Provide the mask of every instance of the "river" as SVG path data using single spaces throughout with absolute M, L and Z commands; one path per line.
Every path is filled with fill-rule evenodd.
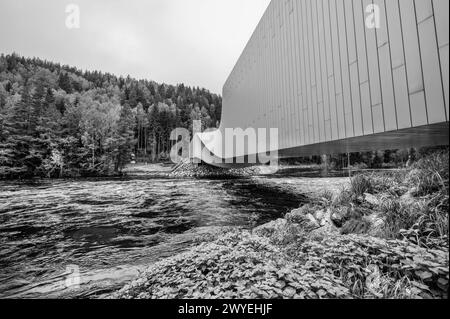
M 251 228 L 282 216 L 306 201 L 305 194 L 310 190 L 314 191 L 322 189 L 324 184 L 336 187 L 346 180 L 337 173 L 325 176 L 319 171 L 308 169 L 286 168 L 273 175 L 265 175 L 226 180 L 169 178 L 166 174 L 171 167 L 155 165 L 142 176 L 131 176 L 123 178 L 104 178 L 22 181 L 0 181 L 0 298 L 73 298 L 102 297 L 119 288 L 132 279 L 150 263 L 185 250 L 194 244 L 193 239 L 198 234 L 210 232 L 220 226 L 236 226 Z M 80 282 L 67 282 L 68 276 L 75 269 Z

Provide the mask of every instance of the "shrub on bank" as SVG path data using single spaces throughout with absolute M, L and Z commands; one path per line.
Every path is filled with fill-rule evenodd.
M 428 250 L 404 241 L 394 240 L 388 241 L 367 236 L 347 235 L 345 236 L 329 236 L 320 241 L 311 240 L 305 242 L 300 246 L 294 245 L 288 249 L 293 256 L 308 269 L 318 273 L 327 273 L 339 278 L 350 290 L 354 297 L 363 298 L 447 298 L 449 271 L 448 251 L 442 250 Z
M 448 246 L 448 204 L 449 194 L 448 151 L 444 152 L 429 154 L 415 162 L 409 170 L 398 171 L 367 173 L 359 174 L 351 179 L 350 186 L 342 190 L 333 200 L 330 206 L 333 212 L 332 216 L 336 226 L 340 227 L 343 234 L 354 233 L 370 233 L 370 217 L 376 216 L 383 219 L 384 226 L 376 233 L 380 237 L 390 239 L 406 239 L 424 247 Z
M 350 194 L 351 194 L 356 198 L 363 195 L 365 193 L 370 193 L 373 191 L 372 186 L 372 181 L 370 177 L 362 174 L 356 176 L 351 179 L 350 184 L 350 190 L 349 188 Z
M 423 196 L 437 192 L 445 191 L 446 189 L 448 195 L 449 179 L 449 151 L 433 153 L 422 158 L 411 166 L 412 167 L 406 179 L 406 183 L 414 185 L 416 188 L 416 196 Z

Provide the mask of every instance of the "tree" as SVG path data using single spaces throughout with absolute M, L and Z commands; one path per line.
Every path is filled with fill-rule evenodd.
M 48 107 L 55 104 L 55 98 L 52 89 L 48 88 L 46 93 L 44 105 L 46 106 L 44 107 Z
M 36 88 L 31 100 L 32 112 L 32 116 L 30 120 L 30 127 L 31 131 L 35 132 L 39 124 L 39 120 L 42 115 L 43 111 L 43 105 L 45 94 L 45 89 L 42 84 L 39 83 Z
M 123 169 L 124 166 L 130 161 L 132 152 L 134 147 L 134 130 L 135 122 L 134 115 L 129 105 L 125 104 L 122 108 L 119 119 L 118 124 L 117 137 L 116 135 L 117 143 L 117 152 L 115 166 L 115 171 L 117 172 Z
M 149 145 L 151 149 L 151 150 L 152 161 L 155 162 L 157 160 L 158 156 L 157 151 L 158 145 L 158 130 L 160 126 L 159 119 L 159 110 L 157 105 L 152 105 L 149 109 L 148 117 L 149 121 L 148 120 L 149 132 Z
M 60 73 L 58 81 L 59 87 L 67 93 L 69 94 L 73 91 L 71 82 L 69 77 L 67 73 Z
M 2 84 L 0 82 L 0 109 L 3 109 L 6 105 L 6 99 L 7 93 Z
M 27 84 L 23 91 L 21 101 L 14 106 L 6 117 L 3 124 L 2 136 L 3 142 L 0 147 L 0 172 L 5 175 L 20 176 L 32 176 L 36 168 L 40 166 L 42 159 L 34 147 L 36 140 L 32 135 L 30 129 L 30 122 L 32 110 L 30 104 L 29 86 Z

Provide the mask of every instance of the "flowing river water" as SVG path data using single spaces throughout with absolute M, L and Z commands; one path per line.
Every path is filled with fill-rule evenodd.
M 250 228 L 280 217 L 305 202 L 307 190 L 321 190 L 325 184 L 336 187 L 346 180 L 337 173 L 325 176 L 318 171 L 294 168 L 282 169 L 278 174 L 235 179 L 195 179 L 169 178 L 166 174 L 171 168 L 155 165 L 142 176 L 130 176 L 125 178 L 21 181 L 0 182 L 0 298 L 69 298 L 102 297 L 124 285 L 152 262 L 182 252 L 194 244 L 193 239 L 199 234 L 211 232 L 219 226 L 237 226 Z M 67 281 L 74 268 L 79 276 L 79 286 Z

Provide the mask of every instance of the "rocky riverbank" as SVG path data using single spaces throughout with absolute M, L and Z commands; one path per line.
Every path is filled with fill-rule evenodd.
M 153 264 L 137 279 L 114 294 L 112 298 L 447 298 L 449 273 L 448 222 L 448 151 L 423 159 L 407 170 L 390 173 L 373 173 L 354 176 L 349 185 L 337 193 L 324 192 L 312 197 L 310 203 L 289 213 L 285 217 L 250 230 L 236 228 L 228 229 L 207 237 L 189 251 Z
M 386 240 L 365 235 L 344 235 L 315 232 L 307 235 L 303 223 L 291 218 L 274 221 L 250 231 L 238 229 L 228 230 L 210 242 L 204 242 L 187 252 L 151 265 L 140 277 L 112 296 L 114 298 L 446 298 L 448 285 L 448 249 L 426 249 L 402 240 Z
M 139 177 L 162 175 L 173 178 L 235 178 L 252 176 L 259 174 L 263 171 L 260 167 L 251 167 L 236 169 L 227 169 L 215 167 L 208 165 L 198 165 L 188 162 L 183 162 L 174 166 L 172 163 L 144 164 L 138 164 L 128 165 L 123 171 L 124 175 L 128 176 Z
M 169 174 L 169 177 L 178 177 L 201 178 L 235 178 L 251 176 L 255 175 L 260 173 L 260 167 L 251 167 L 235 169 L 231 168 L 232 169 L 215 167 L 208 165 L 198 165 L 187 161 L 178 164 Z

